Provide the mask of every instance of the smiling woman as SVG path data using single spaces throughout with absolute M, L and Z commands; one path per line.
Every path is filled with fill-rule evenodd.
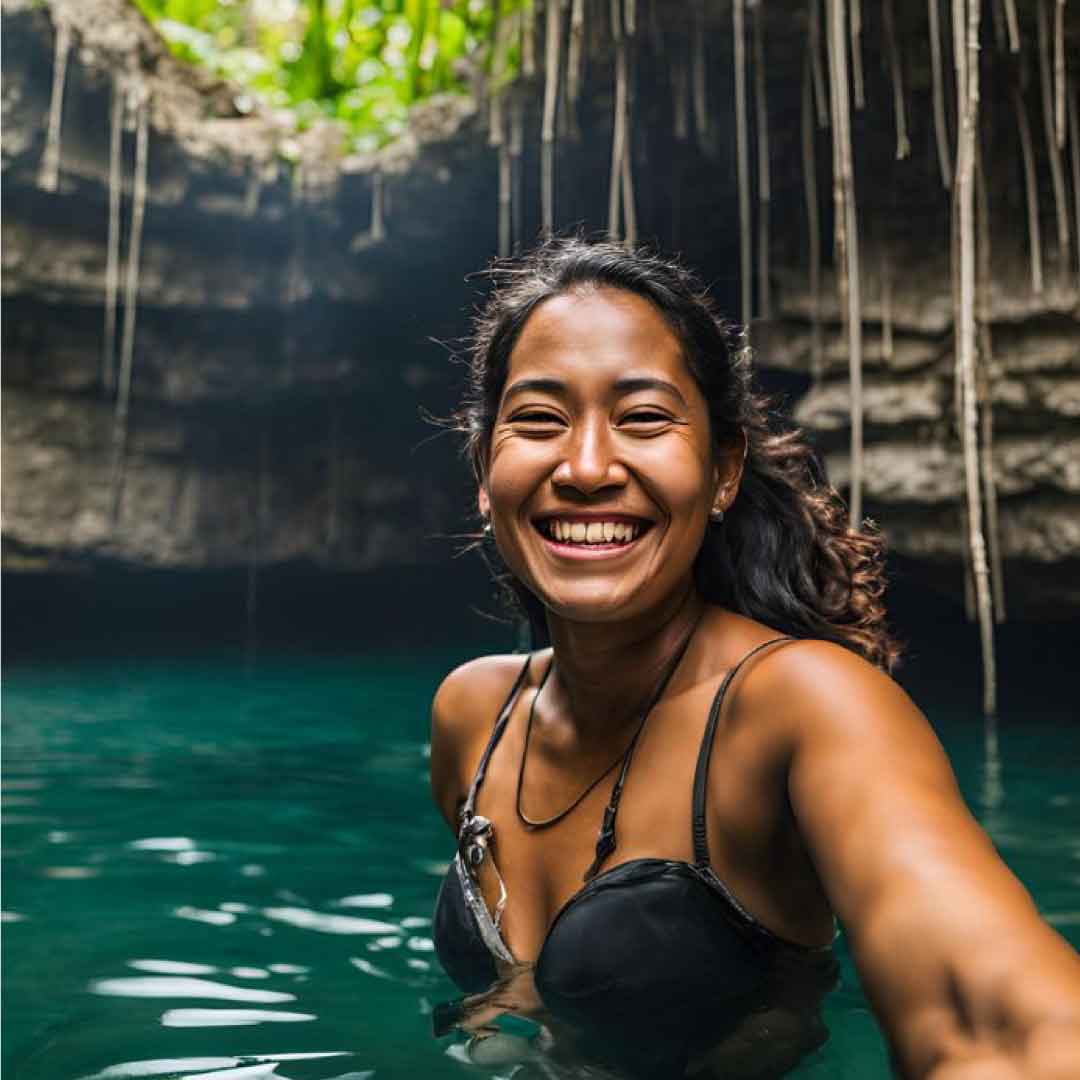
M 906 1076 L 1069 1076 L 1079 1045 L 1080 973 L 1073 952 L 1046 925 L 965 809 L 947 762 L 924 717 L 888 675 L 900 652 L 885 625 L 882 541 L 871 525 L 855 531 L 797 431 L 783 430 L 752 385 L 750 353 L 740 332 L 717 314 L 701 283 L 678 263 L 614 244 L 554 240 L 509 265 L 476 323 L 469 399 L 460 416 L 478 482 L 478 507 L 515 599 L 549 647 L 527 656 L 482 657 L 447 675 L 433 702 L 432 783 L 435 800 L 458 837 L 458 852 L 437 900 L 434 936 L 442 966 L 470 997 L 435 1010 L 436 1029 L 464 1028 L 475 1060 L 543 1059 L 542 1075 L 579 1075 L 602 1066 L 628 1076 L 772 1077 L 782 1075 L 827 1038 L 818 1007 L 835 978 L 835 917 L 842 919 L 869 996 Z M 535 1038 L 498 1032 L 506 1014 L 533 1021 Z

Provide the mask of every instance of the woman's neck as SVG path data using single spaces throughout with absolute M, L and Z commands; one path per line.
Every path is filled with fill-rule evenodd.
M 544 693 L 550 718 L 553 709 L 559 726 L 567 723 L 579 742 L 606 741 L 637 722 L 644 707 L 675 654 L 700 619 L 705 604 L 692 582 L 685 589 L 675 594 L 660 610 L 652 609 L 645 615 L 623 623 L 576 622 L 549 615 L 548 628 L 554 651 L 554 670 Z

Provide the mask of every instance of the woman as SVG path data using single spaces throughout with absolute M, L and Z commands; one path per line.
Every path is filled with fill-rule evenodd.
M 689 271 L 654 255 L 575 239 L 552 241 L 510 267 L 477 322 L 470 397 L 461 417 L 479 486 L 479 510 L 518 600 L 552 647 L 526 656 L 485 656 L 450 673 L 433 704 L 432 784 L 435 800 L 460 842 L 436 908 L 435 940 L 443 966 L 470 996 L 436 1020 L 486 1035 L 505 1011 L 537 1019 L 550 1060 L 582 1058 L 634 1076 L 781 1076 L 824 1037 L 817 1006 L 834 979 L 834 914 L 844 925 L 863 982 L 903 1076 L 958 1080 L 1080 1076 L 1080 960 L 1047 925 L 965 808 L 945 756 L 923 715 L 888 675 L 900 652 L 884 623 L 881 540 L 846 527 L 844 505 L 816 472 L 812 452 L 794 433 L 771 431 L 766 400 L 752 391 L 749 353 Z

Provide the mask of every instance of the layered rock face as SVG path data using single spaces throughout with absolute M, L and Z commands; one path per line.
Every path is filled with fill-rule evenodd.
M 453 448 L 420 415 L 449 411 L 462 376 L 437 342 L 465 333 L 467 310 L 482 288 L 466 278 L 496 251 L 498 171 L 482 101 L 448 97 L 419 107 L 407 138 L 372 157 L 344 157 L 331 129 L 296 135 L 222 85 L 172 59 L 152 28 L 123 0 L 3 0 L 4 568 L 20 573 L 103 561 L 141 567 L 199 569 L 303 561 L 328 569 L 372 569 L 445 560 L 470 502 L 469 479 Z M 955 423 L 948 195 L 935 171 L 924 11 L 897 13 L 913 160 L 895 162 L 888 60 L 872 16 L 865 35 L 866 108 L 854 120 L 863 268 L 865 456 L 864 510 L 935 585 L 963 590 L 962 464 Z M 992 355 L 980 378 L 992 411 L 992 461 L 1009 611 L 1047 616 L 1075 614 L 1080 603 L 1080 302 L 1074 176 L 1064 197 L 1073 251 L 1063 252 L 1037 92 L 1025 96 L 1036 141 L 1044 268 L 1042 290 L 1032 289 L 1024 182 L 1006 52 L 1000 83 L 985 86 L 984 191 L 992 256 L 979 303 Z M 687 16 L 681 4 L 646 5 L 637 57 L 632 156 L 640 235 L 683 252 L 734 314 L 739 270 L 731 90 L 732 35 L 724 12 Z M 792 411 L 824 453 L 831 481 L 844 490 L 850 470 L 848 364 L 836 281 L 826 272 L 816 296 L 808 291 L 803 74 L 805 24 L 776 12 L 766 25 L 772 300 L 753 328 L 760 364 L 808 388 Z M 606 222 L 613 94 L 611 43 L 591 28 L 583 96 L 575 113 L 560 109 L 556 224 Z M 515 237 L 528 243 L 538 220 L 540 82 L 525 83 L 527 146 L 514 163 Z M 829 133 L 811 123 L 825 263 L 830 262 Z M 1068 9 L 1067 43 L 1080 46 L 1080 13 Z M 765 220 L 755 205 L 755 236 Z
M 992 358 L 981 389 L 986 401 L 981 435 L 990 448 L 983 461 L 982 480 L 987 487 L 986 458 L 991 462 L 1008 607 L 1016 614 L 1069 618 L 1080 603 L 1080 332 L 1076 288 L 1060 282 L 1039 297 L 1032 294 L 1020 252 L 1001 258 L 991 294 L 987 325 Z M 940 583 L 952 574 L 955 589 L 962 587 L 961 563 L 966 557 L 964 464 L 956 432 L 955 363 L 947 266 L 923 266 L 913 257 L 882 312 L 881 278 L 871 279 L 867 298 L 863 388 L 864 424 L 864 495 L 866 512 L 880 524 L 892 549 L 918 561 Z M 835 303 L 827 285 L 820 335 L 819 378 L 793 408 L 794 419 L 817 437 L 831 481 L 843 490 L 850 480 L 850 397 L 847 352 Z M 782 301 L 782 313 L 767 332 L 770 359 L 804 369 L 814 366 L 810 303 L 803 289 L 793 288 Z M 992 413 L 992 429 L 986 428 L 986 414 Z
M 456 199 L 468 203 L 476 182 L 460 164 L 475 153 L 474 138 L 452 139 L 475 110 L 470 100 L 451 97 L 427 104 L 420 127 L 378 161 L 341 161 L 339 142 L 324 129 L 294 138 L 265 115 L 240 115 L 235 93 L 173 59 L 150 26 L 123 0 L 46 5 L 4 1 L 4 566 L 17 572 L 90 565 L 99 558 L 140 567 L 215 568 L 305 560 L 337 569 L 360 570 L 442 559 L 453 546 L 432 542 L 459 513 L 463 477 L 447 440 L 425 455 L 416 448 L 433 434 L 420 411 L 447 412 L 453 376 L 446 349 L 428 339 L 461 331 L 469 295 L 461 266 L 441 245 L 462 246 L 468 222 L 423 216 L 457 175 Z M 64 80 L 55 191 L 44 174 L 56 69 Z M 112 176 L 112 108 L 121 97 L 117 175 Z M 139 124 L 146 124 L 145 196 L 139 194 Z M 125 423 L 116 421 L 126 362 L 131 367 Z M 379 215 L 395 214 L 394 244 L 380 235 Z M 116 200 L 116 239 L 110 258 L 110 196 Z M 64 27 L 71 44 L 65 56 L 56 28 Z M 413 173 L 423 141 L 435 144 Z M 144 221 L 132 244 L 136 216 Z

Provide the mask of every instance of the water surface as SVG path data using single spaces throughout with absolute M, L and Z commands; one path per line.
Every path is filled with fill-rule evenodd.
M 264 655 L 253 672 L 230 659 L 190 658 L 24 664 L 7 671 L 4 690 L 3 848 L 3 1067 L 18 1080 L 202 1076 L 358 1080 L 362 1077 L 481 1077 L 484 1071 L 460 1061 L 460 1049 L 429 1037 L 429 1006 L 458 993 L 438 969 L 430 937 L 430 911 L 453 841 L 431 806 L 426 783 L 429 697 L 443 673 L 464 657 L 444 650 L 427 654 L 316 658 Z M 1050 920 L 1075 944 L 1080 943 L 1080 797 L 1076 796 L 1077 731 L 1049 712 L 1001 717 L 994 740 L 977 717 L 920 700 L 946 745 L 970 804 Z M 843 981 L 826 1005 L 831 1041 L 792 1076 L 884 1080 L 890 1075 L 882 1043 L 842 943 Z

